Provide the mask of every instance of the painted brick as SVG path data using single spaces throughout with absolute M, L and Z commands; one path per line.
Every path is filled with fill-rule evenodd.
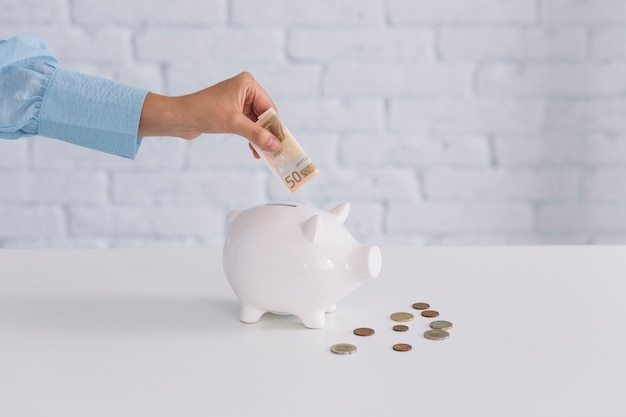
M 587 42 L 586 33 L 583 28 L 564 28 L 560 29 L 544 28 L 525 28 L 505 27 L 499 28 L 481 27 L 475 28 L 445 28 L 440 30 L 439 51 L 444 60 L 482 60 L 516 60 L 531 61 L 542 60 L 583 59 L 585 55 Z
M 8 173 L 0 176 L 0 201 L 11 202 L 33 203 L 42 202 L 105 202 L 107 198 L 107 178 L 105 174 L 85 173 L 76 173 L 70 176 L 65 174 L 47 173 L 38 174 L 26 173 Z
M 597 29 L 593 31 L 590 40 L 590 53 L 593 58 L 606 60 L 625 59 L 626 57 L 626 42 L 623 41 L 626 39 L 626 28 L 620 27 L 609 27 L 605 28 Z
M 113 169 L 118 170 L 143 170 L 166 169 L 182 169 L 186 153 L 187 142 L 178 138 L 158 137 L 152 137 L 144 138 L 135 159 L 132 160 L 72 145 L 61 141 L 36 136 L 33 140 L 33 162 L 35 170 L 56 170 L 70 172 L 78 170 L 88 171 Z
M 185 206 L 204 205 L 228 205 L 246 206 L 260 204 L 263 200 L 264 185 L 266 177 L 264 173 L 250 172 L 220 172 L 219 174 L 215 173 L 119 173 L 113 175 L 113 199 L 116 204 L 138 203 L 148 205 L 181 205 Z
M 147 237 L 160 238 L 185 238 L 192 237 L 209 238 L 215 235 L 221 235 L 223 219 L 221 211 L 213 208 L 205 207 L 161 207 L 127 206 L 123 207 L 115 206 L 77 206 L 69 208 L 69 221 L 71 236 L 79 238 L 143 238 Z
M 118 65 L 132 61 L 131 32 L 117 28 L 104 28 L 97 30 L 84 30 L 72 28 L 65 28 L 57 32 L 43 35 L 50 45 L 54 53 L 62 65 L 69 69 L 77 63 L 94 63 L 100 65 L 109 64 Z
M 65 249 L 70 248 L 106 248 L 110 246 L 105 239 L 85 239 L 65 237 L 55 238 L 41 238 L 37 236 L 29 238 L 9 239 L 0 241 L 0 247 L 5 248 L 18 248 L 29 249 L 36 248 L 38 249 L 61 248 Z
M 424 192 L 427 200 L 434 201 L 480 202 L 485 201 L 575 201 L 579 196 L 580 173 L 574 169 L 511 170 L 459 169 L 441 168 L 428 170 L 423 174 L 424 182 Z
M 200 62 L 207 61 L 211 62 L 232 61 L 261 62 L 271 62 L 282 59 L 284 55 L 284 35 L 282 31 L 270 28 L 266 29 L 258 29 L 253 29 L 148 29 L 137 34 L 135 41 L 137 58 L 142 61 L 153 62 Z M 258 40 L 263 40 L 263 47 L 259 47 Z
M 446 165 L 463 166 L 487 166 L 490 162 L 490 150 L 487 137 L 479 135 L 441 135 L 397 134 L 384 133 L 380 134 L 358 133 L 345 135 L 347 136 L 341 140 L 339 153 L 342 163 L 350 167 L 373 167 L 390 165 L 400 167 L 413 167 Z
M 434 55 L 434 32 L 429 29 L 398 29 L 392 30 L 387 28 L 347 29 L 298 29 L 290 30 L 288 38 L 287 48 L 289 56 L 295 60 L 316 61 L 338 61 L 342 62 L 365 61 L 378 62 L 382 61 L 403 62 L 423 61 L 430 60 Z
M 626 236 L 622 235 L 599 235 L 601 236 L 592 235 L 592 236 L 587 243 L 597 245 L 622 245 L 626 244 Z
M 44 2 L 33 0 L 2 0 L 1 5 L 2 13 L 0 13 L 0 24 L 7 24 L 19 22 L 33 24 L 51 24 L 61 21 L 66 21 L 69 12 L 66 0 L 48 0 Z
M 328 132 L 349 131 L 383 130 L 384 125 L 384 102 L 380 99 L 358 99 L 350 100 L 330 99 L 308 100 L 297 100 L 285 99 L 279 105 L 282 118 L 290 129 L 294 131 L 297 129 Z
M 543 123 L 546 104 L 541 100 L 481 99 L 460 99 L 456 100 L 446 99 L 391 99 L 389 114 L 389 122 L 392 130 L 403 130 L 418 129 L 422 131 L 429 129 L 435 129 L 445 131 L 498 132 L 525 131 L 531 131 L 539 129 Z
M 59 21 L 56 26 L 46 25 L 14 24 L 0 25 L 0 39 L 5 39 L 18 35 L 31 35 L 40 37 L 46 42 L 62 66 L 70 70 L 83 65 L 119 65 L 128 64 L 132 59 L 131 35 L 130 31 L 117 28 L 104 27 L 96 30 L 84 30 Z
M 586 233 L 622 233 L 626 232 L 626 205 L 611 203 L 581 203 L 575 204 L 543 204 L 538 208 L 537 215 L 537 222 L 539 230 L 543 232 L 565 232 L 574 230 Z
M 29 206 L 8 206 L 0 205 L 0 239 L 23 238 L 54 238 L 63 236 L 65 233 L 65 216 L 61 208 L 54 206 L 43 206 L 39 205 Z
M 338 26 L 380 26 L 385 22 L 384 0 L 361 0 L 357 2 L 348 0 L 318 0 L 313 7 L 308 0 L 271 0 L 271 7 L 266 3 L 244 0 L 231 0 L 231 6 L 232 22 L 237 25 L 252 26 Z
M 332 97 L 371 96 L 395 97 L 410 96 L 461 96 L 468 95 L 472 88 L 474 67 L 470 65 L 402 64 L 358 63 L 348 63 L 330 64 L 324 76 L 324 95 Z
M 0 140 L 0 171 L 9 170 L 23 170 L 29 167 L 29 140 L 22 139 L 24 140 Z
M 626 22 L 626 3 L 620 0 L 542 0 L 540 10 L 540 19 L 548 23 L 585 23 L 590 24 L 613 23 L 622 23 Z
M 626 137 L 621 135 L 607 135 L 597 134 L 585 135 L 560 133 L 555 134 L 505 135 L 499 135 L 494 138 L 495 159 L 500 166 L 572 166 L 617 165 L 621 166 L 626 164 Z
M 141 61 L 160 62 L 200 61 L 212 58 L 214 45 L 215 45 L 217 36 L 213 30 L 197 28 L 179 28 L 175 29 L 171 28 L 164 28 L 162 29 L 146 29 L 135 34 L 134 41 L 136 58 Z
M 256 172 L 263 171 L 265 168 L 261 162 L 254 159 L 248 145 L 248 141 L 245 139 L 236 135 L 203 135 L 188 144 L 188 168 L 191 170 L 200 170 L 204 171 L 228 169 L 236 169 L 241 171 Z
M 200 90 L 224 80 L 235 76 L 244 71 L 251 73 L 257 81 L 271 96 L 275 102 L 282 97 L 294 97 L 307 98 L 318 95 L 320 89 L 321 65 L 297 64 L 286 62 L 259 63 L 251 62 L 230 63 L 219 65 L 209 62 L 201 62 L 192 64 L 177 64 L 168 65 L 166 72 L 167 82 L 170 94 L 186 94 Z
M 193 247 L 211 245 L 219 245 L 223 243 L 224 237 L 220 235 L 210 236 L 201 238 L 197 237 L 165 238 L 159 237 L 147 238 L 111 238 L 109 246 L 115 248 L 162 248 L 185 247 Z
M 544 125 L 546 129 L 555 129 L 569 131 L 581 131 L 585 132 L 599 130 L 606 131 L 626 129 L 626 119 L 623 114 L 626 114 L 626 100 L 622 98 L 616 99 L 607 99 L 595 98 L 586 100 L 560 100 L 552 102 L 546 109 L 546 113 Z
M 416 175 L 413 171 L 406 169 L 348 170 L 340 169 L 321 172 L 293 195 L 289 199 L 297 198 L 305 201 L 340 202 L 346 201 L 352 203 L 371 203 L 378 200 L 385 201 L 408 201 L 413 202 L 421 200 L 421 187 Z M 270 197 L 275 200 L 285 199 L 286 191 L 277 179 L 272 178 L 269 190 Z
M 593 170 L 585 175 L 583 183 L 583 193 L 585 200 L 596 202 L 626 202 L 626 169 L 622 168 L 602 168 Z
M 386 223 L 387 230 L 391 233 L 400 235 L 405 234 L 447 234 L 452 235 L 470 232 L 498 234 L 507 235 L 511 233 L 527 233 L 532 231 L 534 226 L 534 219 L 532 207 L 528 204 L 520 203 L 436 203 L 427 202 L 415 204 L 390 204 L 387 212 Z
M 494 65 L 482 67 L 478 75 L 477 88 L 479 94 L 489 96 L 533 96 L 537 97 L 564 96 L 614 96 L 621 95 L 626 89 L 626 80 L 623 76 L 626 72 L 626 65 L 620 64 L 564 64 L 534 64 L 521 66 L 515 65 Z
M 436 23 L 531 23 L 535 18 L 534 0 L 474 0 L 470 1 L 462 0 L 388 0 L 390 21 L 395 24 Z
M 96 0 L 80 0 L 72 4 L 73 17 L 77 23 L 88 27 L 110 25 L 140 26 L 151 25 L 174 26 L 199 26 L 214 25 L 226 21 L 226 0 L 152 0 L 148 3 L 139 1 L 115 0 L 108 0 L 104 2 Z
M 536 233 L 530 234 L 522 233 L 524 234 L 509 234 L 505 236 L 484 236 L 475 234 L 462 236 L 446 236 L 429 239 L 428 244 L 431 245 L 456 246 L 491 246 L 514 245 L 553 245 L 576 244 L 588 244 L 590 239 L 586 236 L 577 234 L 573 235 L 567 233 L 553 234 L 547 236 Z

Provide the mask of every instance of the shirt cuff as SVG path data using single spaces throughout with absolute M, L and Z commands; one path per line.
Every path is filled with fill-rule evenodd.
M 128 158 L 134 159 L 142 140 L 137 134 L 141 112 L 147 91 L 108 80 L 59 68 L 54 72 L 44 94 L 39 117 L 39 135 L 58 139 L 78 145 Z

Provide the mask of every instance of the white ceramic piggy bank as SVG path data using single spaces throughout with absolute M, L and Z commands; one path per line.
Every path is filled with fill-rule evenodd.
M 240 321 L 248 323 L 257 322 L 265 312 L 297 315 L 308 328 L 322 328 L 325 324 L 325 313 L 334 311 L 336 303 L 348 295 L 366 279 L 378 276 L 381 268 L 381 254 L 378 247 L 359 244 L 344 225 L 350 209 L 349 203 L 343 203 L 328 212 L 300 204 L 268 204 L 230 213 L 227 220 L 229 229 L 223 252 L 223 264 L 225 273 L 240 302 Z

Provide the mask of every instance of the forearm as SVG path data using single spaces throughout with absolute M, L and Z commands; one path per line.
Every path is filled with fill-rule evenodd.
M 130 158 L 134 158 L 142 138 L 137 137 L 140 113 L 147 91 L 100 78 L 60 68 L 57 60 L 43 40 L 30 36 L 19 36 L 0 42 L 0 137 L 12 139 L 25 136 L 40 135 L 62 140 L 71 143 Z
M 39 121 L 39 135 L 59 139 L 82 146 L 134 159 L 141 140 L 136 134 L 139 122 L 139 116 L 147 91 L 99 78 L 61 69 L 57 69 L 47 88 L 42 102 Z
M 152 93 L 148 93 L 144 102 L 139 123 L 138 136 L 170 136 L 188 139 L 196 138 L 201 132 L 194 126 L 190 120 L 190 115 L 186 108 L 184 97 L 170 97 Z

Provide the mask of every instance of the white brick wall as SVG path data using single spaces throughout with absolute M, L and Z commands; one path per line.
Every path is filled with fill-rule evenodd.
M 287 194 L 261 162 L 253 159 L 244 139 L 230 135 L 203 136 L 193 142 L 169 138 L 146 138 L 135 162 L 40 137 L 0 142 L 0 247 L 195 245 L 222 243 L 225 232 L 225 215 L 231 210 L 273 201 L 299 201 L 329 209 L 343 200 L 354 205 L 348 225 L 360 241 L 383 244 L 573 244 L 626 242 L 626 2 L 621 0 L 333 0 L 156 0 L 149 2 L 118 0 L 0 0 L 0 39 L 28 33 L 47 39 L 65 67 L 168 94 L 188 94 L 245 70 L 251 71 L 274 98 L 286 123 L 320 167 L 321 174 L 294 195 Z

